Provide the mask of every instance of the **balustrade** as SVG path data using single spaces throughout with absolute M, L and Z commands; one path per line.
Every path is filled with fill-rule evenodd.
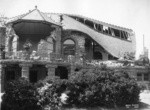
M 46 53 L 48 54 L 42 53 L 36 53 L 36 50 L 35 53 L 33 51 L 32 53 L 34 53 L 34 54 L 30 54 L 29 57 L 28 61 L 29 60 L 44 61 L 54 62 L 57 63 L 57 62 L 60 63 L 62 62 L 63 63 L 78 64 L 83 65 L 98 65 L 105 64 L 111 66 L 121 66 L 121 64 L 120 63 L 116 63 L 108 61 L 97 61 L 99 60 L 86 61 L 85 59 L 76 57 L 71 55 L 66 56 L 61 54 L 55 53 L 48 53 L 50 54 Z M 26 55 L 24 54 L 28 54 L 22 51 L 18 51 L 16 52 L 9 52 L 5 53 L 5 58 L 8 59 L 16 59 L 25 60 L 24 56 L 25 57 Z
M 55 53 L 40 53 L 35 51 L 30 54 L 31 53 L 27 53 L 23 51 L 19 51 L 15 52 L 9 51 L 11 52 L 6 52 L 5 55 L 5 59 L 15 59 L 26 60 L 25 56 L 26 57 L 27 56 L 29 57 L 28 60 L 32 60 L 45 61 L 56 62 L 60 62 L 73 63 L 78 62 L 82 59 L 79 59 L 74 56 L 70 55 L 66 56 L 61 54 Z M 80 62 L 81 63 L 81 60 Z

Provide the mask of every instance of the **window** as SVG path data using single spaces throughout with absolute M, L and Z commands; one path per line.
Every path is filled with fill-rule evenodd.
M 142 73 L 137 73 L 137 81 L 142 81 Z
M 84 19 L 80 18 L 81 19 L 78 19 L 79 22 L 84 23 Z
M 128 32 L 125 32 L 126 38 L 126 40 L 132 41 L 131 40 L 130 36 Z
M 149 81 L 149 75 L 150 74 L 146 73 L 144 75 L 144 81 Z
M 6 70 L 6 80 L 8 81 L 15 80 L 15 71 L 13 70 Z
M 102 32 L 103 28 L 102 30 L 103 26 L 102 25 L 98 25 L 97 28 L 98 31 Z
M 67 68 L 62 66 L 58 66 L 55 70 L 55 75 L 59 77 L 61 78 L 59 79 L 68 79 L 68 72 Z
M 86 20 L 85 23 L 86 25 L 92 28 L 94 28 L 94 23 L 92 21 Z
M 111 30 L 114 35 L 112 35 L 120 38 L 120 31 L 116 29 L 111 28 Z
M 97 51 L 93 53 L 93 56 L 95 60 L 102 60 L 102 53 Z
M 109 30 L 107 26 L 103 26 L 103 33 L 108 34 L 109 34 Z
M 69 39 L 67 39 L 63 44 L 63 49 L 64 55 L 75 55 L 75 42 L 73 40 Z
M 31 83 L 36 83 L 37 82 L 37 78 L 38 72 L 37 70 L 30 70 L 29 79 Z
M 121 38 L 124 39 L 125 39 L 125 36 L 124 31 L 121 31 Z

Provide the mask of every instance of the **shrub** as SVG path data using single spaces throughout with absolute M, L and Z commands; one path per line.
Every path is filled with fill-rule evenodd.
M 38 105 L 39 105 L 43 108 L 47 108 L 49 109 L 50 107 L 50 110 L 59 110 L 61 108 L 62 104 L 60 97 L 62 93 L 66 90 L 66 81 L 64 80 L 55 79 L 51 79 L 46 81 L 41 82 L 41 80 L 36 86 L 38 87 L 38 91 L 39 95 L 38 98 L 39 100 Z
M 72 105 L 79 107 L 95 107 L 99 106 L 108 107 L 125 106 L 127 104 L 133 104 L 138 103 L 139 99 L 140 88 L 134 79 L 129 76 L 127 72 L 121 71 L 116 71 L 108 69 L 104 66 L 104 68 L 100 68 L 96 67 L 92 69 L 84 70 L 86 69 L 81 69 L 73 74 L 72 74 L 68 80 L 63 80 L 54 78 L 43 80 L 45 81 L 40 81 L 35 85 L 33 85 L 26 80 L 22 78 L 16 81 L 12 81 L 8 83 L 5 93 L 3 97 L 2 110 L 26 110 L 24 109 L 32 110 L 36 110 L 46 108 L 48 107 L 52 110 L 57 110 L 61 109 L 62 106 L 74 106 Z M 67 103 L 62 103 L 61 98 L 60 98 L 62 94 L 67 94 L 68 98 L 66 102 Z
M 40 106 L 37 105 L 38 100 L 37 96 L 38 92 L 37 94 L 35 86 L 30 83 L 24 78 L 20 78 L 20 79 L 13 81 L 9 82 L 7 85 L 6 90 L 5 88 L 5 93 L 2 98 L 3 102 L 2 100 L 2 110 L 36 110 L 40 109 Z
M 116 71 L 105 68 L 100 68 L 96 67 L 96 68 L 86 70 L 82 69 L 80 71 L 76 71 L 75 73 L 70 76 L 69 80 L 52 80 L 52 79 L 48 81 L 53 85 L 47 89 L 44 93 L 45 100 L 49 100 L 45 105 L 53 106 L 50 104 L 52 104 L 59 108 L 62 104 L 59 98 L 61 94 L 65 92 L 68 95 L 67 104 L 64 104 L 68 106 L 86 107 L 93 107 L 100 106 L 109 107 L 124 106 L 127 104 L 133 104 L 138 103 L 139 99 L 140 88 L 138 86 L 135 80 L 129 76 L 127 72 L 121 71 Z M 56 103 L 53 103 L 54 99 Z M 55 96 L 57 97 L 52 97 Z
M 69 96 L 68 103 L 69 104 L 73 104 L 79 106 L 103 106 L 109 107 L 116 106 L 123 106 L 126 104 L 131 104 L 136 103 L 139 101 L 139 97 L 140 89 L 137 84 L 135 80 L 128 75 L 129 74 L 123 71 L 115 72 L 115 71 L 104 68 L 96 68 L 92 70 L 91 70 L 75 72 L 75 73 L 71 75 L 71 77 L 68 82 L 69 82 L 69 85 L 67 85 L 67 90 L 72 91 L 67 95 Z

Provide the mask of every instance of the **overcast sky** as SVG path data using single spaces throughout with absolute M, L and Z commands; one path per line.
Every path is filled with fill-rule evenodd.
M 39 10 L 43 12 L 56 13 L 57 13 L 77 14 L 81 15 L 95 19 L 101 21 L 128 28 L 133 29 L 136 35 L 137 49 L 137 55 L 142 52 L 143 41 L 143 34 L 145 37 L 145 45 L 150 51 L 150 0 L 0 0 L 0 14 L 2 14 L 7 17 L 13 17 L 27 12 L 34 9 L 35 5 L 37 5 Z

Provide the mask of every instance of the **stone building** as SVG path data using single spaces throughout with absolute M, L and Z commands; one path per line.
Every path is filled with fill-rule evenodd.
M 76 15 L 59 14 L 51 13 L 44 13 L 37 9 L 37 6 L 35 9 L 24 14 L 8 19 L 6 23 L 5 27 L 0 26 L 0 64 L 1 86 L 1 91 L 3 91 L 5 87 L 5 82 L 10 80 L 14 80 L 20 77 L 26 77 L 29 81 L 34 83 L 47 77 L 58 77 L 62 79 L 68 78 L 75 69 L 77 64 L 85 64 L 86 62 L 90 62 L 94 60 L 102 61 L 113 60 L 123 58 L 126 53 L 135 53 L 136 44 L 135 43 L 135 37 L 134 32 L 130 29 L 125 28 L 94 20 L 92 19 Z

